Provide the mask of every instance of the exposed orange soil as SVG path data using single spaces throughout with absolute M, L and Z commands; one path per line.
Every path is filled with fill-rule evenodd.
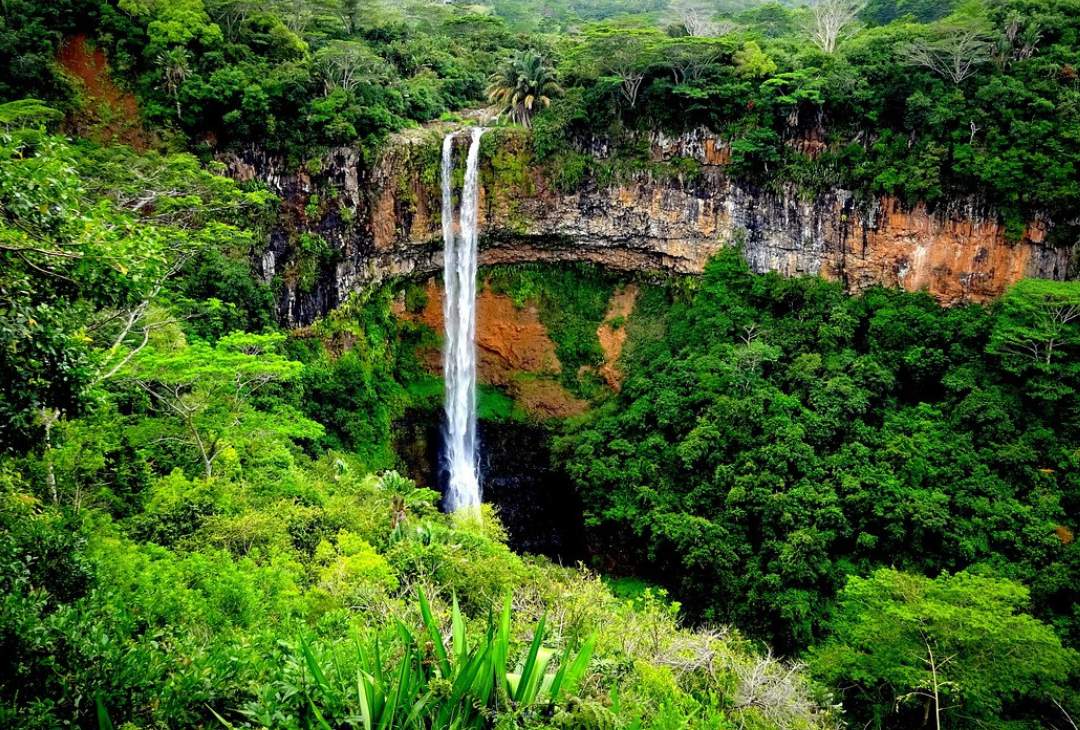
M 112 79 L 104 50 L 91 44 L 85 34 L 79 34 L 68 39 L 60 48 L 57 58 L 58 63 L 79 87 L 84 99 L 83 110 L 68 120 L 68 124 L 75 133 L 103 142 L 120 142 L 141 150 L 148 148 L 152 141 L 142 126 L 137 102 L 133 94 L 118 87 Z
M 636 284 L 630 283 L 615 293 L 610 301 L 604 320 L 597 329 L 597 334 L 601 348 L 604 354 L 604 363 L 598 371 L 610 388 L 616 391 L 620 390 L 623 374 L 617 365 L 627 338 L 626 321 L 634 309 L 638 293 Z
M 512 382 L 516 373 L 526 373 L 556 375 L 561 372 L 561 365 L 555 353 L 554 345 L 534 306 L 528 306 L 518 309 L 509 297 L 495 293 L 485 286 L 479 292 L 477 298 L 477 325 L 478 375 L 481 382 L 504 387 Z M 415 315 L 404 315 L 424 324 L 440 334 L 444 329 L 441 287 L 432 280 L 426 284 L 427 301 L 423 311 Z M 437 368 L 441 367 L 441 353 L 435 351 L 432 364 Z
M 503 387 L 530 414 L 541 418 L 564 417 L 584 412 L 588 404 L 570 394 L 555 378 L 562 370 L 555 352 L 555 346 L 534 305 L 518 308 L 508 296 L 496 293 L 484 286 L 477 295 L 477 328 L 478 378 L 482 383 Z M 440 334 L 444 328 L 441 287 L 433 280 L 426 284 L 427 301 L 422 312 L 409 315 L 399 303 L 395 308 L 396 315 L 425 324 Z M 441 368 L 441 352 L 436 348 L 420 354 L 429 368 L 437 373 Z

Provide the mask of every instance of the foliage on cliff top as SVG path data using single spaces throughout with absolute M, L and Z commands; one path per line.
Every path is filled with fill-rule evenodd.
M 5 7 L 7 33 L 0 37 L 0 59 L 10 71 L 0 83 L 0 101 L 34 95 L 73 108 L 79 104 L 79 86 L 53 61 L 66 37 L 87 33 L 105 51 L 114 76 L 136 94 L 144 122 L 210 152 L 223 146 L 255 143 L 268 150 L 287 154 L 295 162 L 324 145 L 356 143 L 369 150 L 389 132 L 483 100 L 485 82 L 503 52 L 526 44 L 494 16 L 440 3 L 389 3 L 358 0 L 250 3 L 227 0 L 136 1 L 68 0 L 57 5 L 16 0 Z
M 374 0 L 275 2 L 256 8 L 235 0 L 156 2 L 68 0 L 60 6 L 19 1 L 7 4 L 10 29 L 0 46 L 9 73 L 0 88 L 0 101 L 32 96 L 73 106 L 78 97 L 52 59 L 65 36 L 88 31 L 106 51 L 116 76 L 138 96 L 145 122 L 209 153 L 225 146 L 255 144 L 300 160 L 326 145 L 357 144 L 370 152 L 388 132 L 484 102 L 484 83 L 501 62 L 514 57 L 549 58 L 557 64 L 559 85 L 566 92 L 535 117 L 537 155 L 580 167 L 583 160 L 568 153 L 599 135 L 617 151 L 630 132 L 708 127 L 730 140 L 732 173 L 766 182 L 796 182 L 811 192 L 828 185 L 934 204 L 973 195 L 999 211 L 1016 237 L 1029 219 L 1044 212 L 1063 222 L 1080 215 L 1080 90 L 1075 61 L 1080 35 L 1078 0 L 943 3 L 893 2 L 858 3 L 832 0 L 814 6 L 837 10 L 832 24 L 810 7 L 694 2 L 550 2 L 542 9 L 508 0 L 483 5 L 414 1 L 398 6 Z M 557 25 L 538 29 L 540 15 Z
M 540 158 L 576 147 L 590 153 L 598 136 L 616 157 L 629 138 L 658 129 L 675 132 L 706 126 L 730 142 L 730 172 L 769 184 L 796 182 L 811 192 L 831 186 L 932 204 L 970 195 L 1000 211 L 1014 236 L 1022 235 L 1025 221 L 1044 212 L 1064 223 L 1080 213 L 1080 191 L 1076 173 L 1080 166 L 1080 97 L 1075 62 L 1080 36 L 1080 6 L 1073 0 L 1042 2 L 1013 1 L 998 3 L 964 3 L 954 14 L 927 25 L 903 16 L 885 26 L 865 27 L 850 21 L 832 49 L 824 50 L 813 43 L 814 20 L 809 9 L 771 6 L 769 22 L 781 27 L 771 31 L 760 11 L 713 16 L 725 30 L 705 37 L 672 34 L 649 24 L 599 23 L 555 41 L 565 95 L 535 118 L 536 144 Z

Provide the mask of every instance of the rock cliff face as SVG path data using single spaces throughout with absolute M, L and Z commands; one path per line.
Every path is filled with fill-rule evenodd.
M 841 282 L 853 293 L 877 284 L 927 291 L 945 304 L 996 298 L 1011 283 L 1022 277 L 1065 278 L 1073 250 L 1047 244 L 1050 221 L 1032 221 L 1020 241 L 1009 241 L 994 214 L 968 201 L 928 211 L 924 206 L 907 209 L 888 197 L 862 205 L 842 189 L 808 200 L 792 189 L 773 193 L 743 183 L 727 175 L 728 148 L 722 139 L 702 129 L 677 137 L 653 136 L 648 142 L 654 164 L 605 184 L 590 176 L 557 186 L 544 168 L 532 161 L 527 138 L 521 132 L 497 130 L 484 137 L 481 200 L 481 264 L 584 260 L 619 269 L 697 273 L 722 246 L 742 244 L 752 270 L 790 275 L 818 275 Z M 399 275 L 425 276 L 442 270 L 438 165 L 439 141 L 447 128 L 435 126 L 394 137 L 374 164 L 365 165 L 352 149 L 334 149 L 316 169 L 286 174 L 280 163 L 254 153 L 227 161 L 236 178 L 261 178 L 282 197 L 286 214 L 261 258 L 262 276 L 282 281 L 281 316 L 289 324 L 304 324 L 345 300 L 356 289 Z M 317 259 L 296 242 L 302 232 L 319 234 L 330 247 Z M 589 152 L 602 158 L 608 151 L 598 144 Z
M 567 391 L 558 380 L 562 367 L 547 329 L 541 321 L 536 307 L 530 304 L 518 309 L 507 295 L 494 293 L 486 283 L 480 289 L 477 298 L 477 326 L 478 378 L 481 383 L 500 387 L 529 415 L 539 419 L 570 417 L 584 412 L 589 404 Z M 421 312 L 408 312 L 401 299 L 395 302 L 395 314 L 399 317 L 422 323 L 439 333 L 444 331 L 442 286 L 429 279 L 426 289 L 426 300 Z M 431 372 L 442 374 L 442 353 L 439 347 L 423 349 L 419 354 Z M 605 347 L 605 367 L 613 371 L 622 344 L 621 340 L 611 352 Z

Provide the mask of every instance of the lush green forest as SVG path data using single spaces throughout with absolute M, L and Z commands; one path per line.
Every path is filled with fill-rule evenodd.
M 1031 280 L 1015 286 L 998 306 L 943 309 L 927 297 L 879 289 L 854 299 L 820 280 L 751 275 L 736 252 L 714 261 L 700 282 L 648 289 L 630 322 L 629 376 L 621 393 L 570 428 L 557 445 L 584 497 L 591 527 L 607 552 L 634 557 L 639 569 L 674 588 L 693 613 L 712 621 L 732 622 L 790 652 L 815 645 L 810 667 L 843 688 L 851 717 L 876 719 L 924 681 L 922 657 L 914 658 L 906 681 L 877 665 L 876 652 L 900 652 L 901 643 L 925 639 L 962 664 L 976 664 L 988 672 L 969 689 L 997 675 L 993 655 L 1012 671 L 1041 673 L 1055 654 L 1068 666 L 1066 646 L 1075 646 L 1078 567 L 1070 515 L 1076 515 L 1076 355 L 1045 349 L 1058 335 L 1051 310 L 1080 303 L 1076 285 Z M 1030 666 L 1007 648 L 993 649 L 996 620 L 1008 620 L 1020 606 L 1037 615 L 1053 648 L 1036 650 Z M 990 691 L 994 701 L 952 699 L 980 721 L 1040 711 L 1035 697 Z M 960 627 L 936 611 L 966 611 L 998 591 L 1013 592 L 1015 604 L 988 609 L 993 617 L 967 637 L 950 635 Z M 919 606 L 918 592 L 903 587 L 921 574 L 953 580 L 934 609 Z M 911 628 L 895 637 L 872 626 L 908 615 Z M 848 576 L 870 574 L 873 582 L 853 584 Z M 873 573 L 886 567 L 912 573 Z M 1027 675 L 1034 686 L 1050 678 Z
M 1080 225 L 1080 12 L 1079 0 L 821 0 L 812 4 L 715 0 L 493 0 L 487 3 L 359 0 L 7 0 L 0 4 L 0 725 L 6 727 L 529 728 L 1071 728 L 1080 716 L 1080 547 L 1080 284 L 1023 279 L 996 302 L 943 308 L 928 295 L 876 288 L 852 297 L 834 282 L 751 273 L 735 241 L 698 276 L 613 273 L 586 266 L 514 266 L 482 272 L 494 291 L 537 309 L 564 367 L 559 381 L 587 406 L 582 416 L 539 424 L 582 504 L 587 555 L 579 567 L 514 552 L 495 512 L 452 516 L 439 511 L 438 484 L 416 483 L 398 447 L 408 413 L 437 418 L 442 384 L 421 356 L 442 334 L 394 313 L 424 296 L 414 281 L 394 280 L 363 290 L 309 327 L 287 330 L 277 320 L 282 281 L 258 276 L 256 264 L 284 210 L 264 184 L 227 178 L 222 153 L 258 149 L 293 169 L 313 169 L 329 147 L 352 146 L 368 164 L 392 133 L 494 104 L 501 125 L 527 128 L 532 159 L 564 190 L 652 171 L 648 135 L 707 127 L 728 140 L 728 173 L 764 189 L 849 190 L 854 196 L 984 211 L 1018 240 L 1033 221 L 1048 224 L 1050 245 L 1074 244 Z M 625 329 L 620 390 L 594 376 L 605 355 L 596 334 L 613 290 L 632 278 L 641 291 Z M 528 418 L 502 392 L 483 391 L 480 416 L 490 422 Z M 333 257 L 320 237 L 300 234 L 294 243 L 315 257 Z M 675 171 L 692 185 L 694 161 Z

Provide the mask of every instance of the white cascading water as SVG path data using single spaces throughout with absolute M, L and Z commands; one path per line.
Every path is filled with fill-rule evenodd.
M 445 436 L 445 463 L 449 476 L 445 503 L 448 511 L 477 507 L 481 500 L 476 447 L 476 350 L 475 345 L 478 194 L 478 169 L 480 141 L 485 129 L 472 128 L 461 200 L 459 233 L 455 235 L 453 220 L 452 184 L 453 168 L 453 133 L 443 140 L 441 177 L 442 187 L 442 227 L 444 243 L 444 313 L 445 327 L 444 362 L 446 431 Z

